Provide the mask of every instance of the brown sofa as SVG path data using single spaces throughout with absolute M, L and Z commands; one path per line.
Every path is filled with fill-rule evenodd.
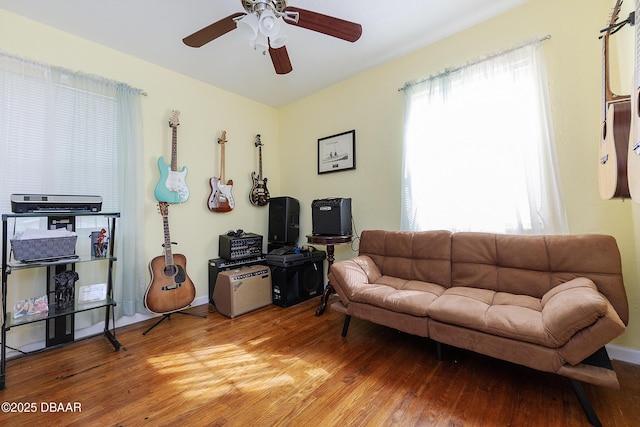
M 628 305 L 622 275 L 620 254 L 615 240 L 611 236 L 595 235 L 521 236 L 484 233 L 436 231 L 414 232 L 368 230 L 361 233 L 359 255 L 353 259 L 333 263 L 328 278 L 341 300 L 332 304 L 331 308 L 347 315 L 342 333 L 345 337 L 352 316 L 434 340 L 437 344 L 438 359 L 442 358 L 441 343 L 469 350 L 532 368 L 568 377 L 591 423 L 600 424 L 579 382 L 619 389 L 618 379 L 603 346 L 625 331 L 628 320 Z

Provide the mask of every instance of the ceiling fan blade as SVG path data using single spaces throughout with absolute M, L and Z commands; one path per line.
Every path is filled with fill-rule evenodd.
M 245 15 L 245 13 L 235 13 L 212 24 L 184 38 L 183 41 L 186 45 L 193 47 L 200 47 L 225 34 L 236 28 L 235 18 Z
M 294 7 L 286 7 L 283 12 L 294 12 L 299 14 L 299 19 L 297 23 L 284 18 L 284 21 L 288 24 L 308 29 L 351 42 L 357 41 L 360 37 L 362 33 L 362 28 L 360 24 L 348 21 L 311 11 Z
M 287 50 L 285 45 L 281 47 L 276 49 L 269 47 L 269 53 L 271 57 L 275 70 L 277 74 L 286 74 L 292 71 L 292 67 Z

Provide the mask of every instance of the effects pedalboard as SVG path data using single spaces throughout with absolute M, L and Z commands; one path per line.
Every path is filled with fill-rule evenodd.
M 219 256 L 228 260 L 236 260 L 258 256 L 262 254 L 262 236 L 252 233 L 230 233 L 228 234 L 219 236 Z

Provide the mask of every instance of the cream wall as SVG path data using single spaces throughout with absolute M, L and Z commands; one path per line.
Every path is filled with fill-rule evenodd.
M 382 65 L 282 109 L 280 119 L 282 177 L 282 191 L 301 200 L 301 234 L 311 233 L 310 204 L 315 197 L 353 197 L 353 213 L 358 232 L 365 229 L 400 229 L 403 95 L 397 89 L 407 81 L 427 77 L 449 67 L 458 66 L 472 59 L 510 47 L 533 37 L 551 35 L 551 39 L 543 43 L 548 70 L 559 165 L 571 233 L 606 233 L 616 237 L 622 253 L 625 280 L 630 302 L 631 316 L 628 332 L 615 341 L 617 345 L 640 349 L 640 290 L 636 251 L 638 212 L 640 208 L 630 201 L 601 200 L 598 194 L 597 169 L 601 114 L 601 43 L 598 39 L 599 31 L 607 20 L 614 1 L 585 2 L 578 0 L 534 0 L 493 19 L 400 58 Z M 357 170 L 320 175 L 316 173 L 317 139 L 351 129 L 356 129 Z M 354 255 L 350 247 L 336 247 L 336 259 L 344 259 Z M 496 126 L 500 126 L 501 114 L 495 111 Z M 633 29 L 625 28 L 618 38 L 625 32 L 633 38 Z M 628 80 L 628 76 L 614 76 L 618 82 Z M 621 54 L 631 55 L 626 44 Z M 629 13 L 619 15 L 624 19 Z M 464 117 L 459 124 L 464 127 Z
M 207 297 L 207 260 L 217 256 L 217 236 L 231 229 L 241 228 L 267 236 L 267 209 L 250 206 L 247 197 L 250 187 L 249 173 L 258 167 L 253 139 L 260 132 L 265 143 L 263 167 L 273 196 L 288 195 L 301 200 L 301 237 L 311 232 L 311 200 L 326 197 L 352 197 L 356 229 L 398 229 L 400 224 L 403 97 L 397 89 L 410 80 L 421 78 L 494 51 L 507 48 L 529 38 L 549 34 L 553 37 L 543 45 L 547 60 L 558 157 L 571 233 L 605 233 L 615 235 L 622 251 L 625 279 L 631 306 L 629 331 L 614 343 L 640 350 L 640 288 L 635 246 L 640 232 L 640 208 L 629 201 L 601 201 L 597 188 L 597 164 L 601 103 L 601 53 L 598 33 L 609 14 L 613 1 L 599 1 L 587 7 L 579 0 L 534 0 L 498 17 L 391 62 L 382 65 L 279 110 L 274 109 L 120 53 L 0 10 L 0 48 L 8 53 L 122 81 L 146 90 L 150 95 L 142 99 L 144 119 L 145 226 L 140 235 L 144 236 L 146 259 L 160 255 L 162 239 L 161 219 L 156 211 L 153 189 L 158 178 L 156 160 L 160 155 L 169 156 L 170 130 L 166 123 L 171 109 L 181 110 L 181 125 L 178 130 L 179 166 L 187 165 L 191 199 L 182 205 L 170 207 L 171 239 L 180 242 L 174 250 L 188 257 L 188 272 L 197 287 L 198 298 Z M 317 138 L 356 129 L 357 170 L 317 175 Z M 223 128 L 228 132 L 226 164 L 227 178 L 233 178 L 237 209 L 225 214 L 210 213 L 205 204 L 210 191 L 208 179 L 219 171 L 219 157 L 215 141 Z M 337 259 L 349 258 L 356 253 L 347 245 L 336 247 Z M 629 53 L 629 43 L 619 48 L 622 56 Z M 500 126 L 500 111 L 496 112 L 496 126 Z M 623 71 L 617 80 L 628 81 Z

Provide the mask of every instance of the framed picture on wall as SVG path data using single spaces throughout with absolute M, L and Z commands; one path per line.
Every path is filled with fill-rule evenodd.
M 318 174 L 356 169 L 356 164 L 355 157 L 356 153 L 355 148 L 355 130 L 351 130 L 346 132 L 318 139 Z

